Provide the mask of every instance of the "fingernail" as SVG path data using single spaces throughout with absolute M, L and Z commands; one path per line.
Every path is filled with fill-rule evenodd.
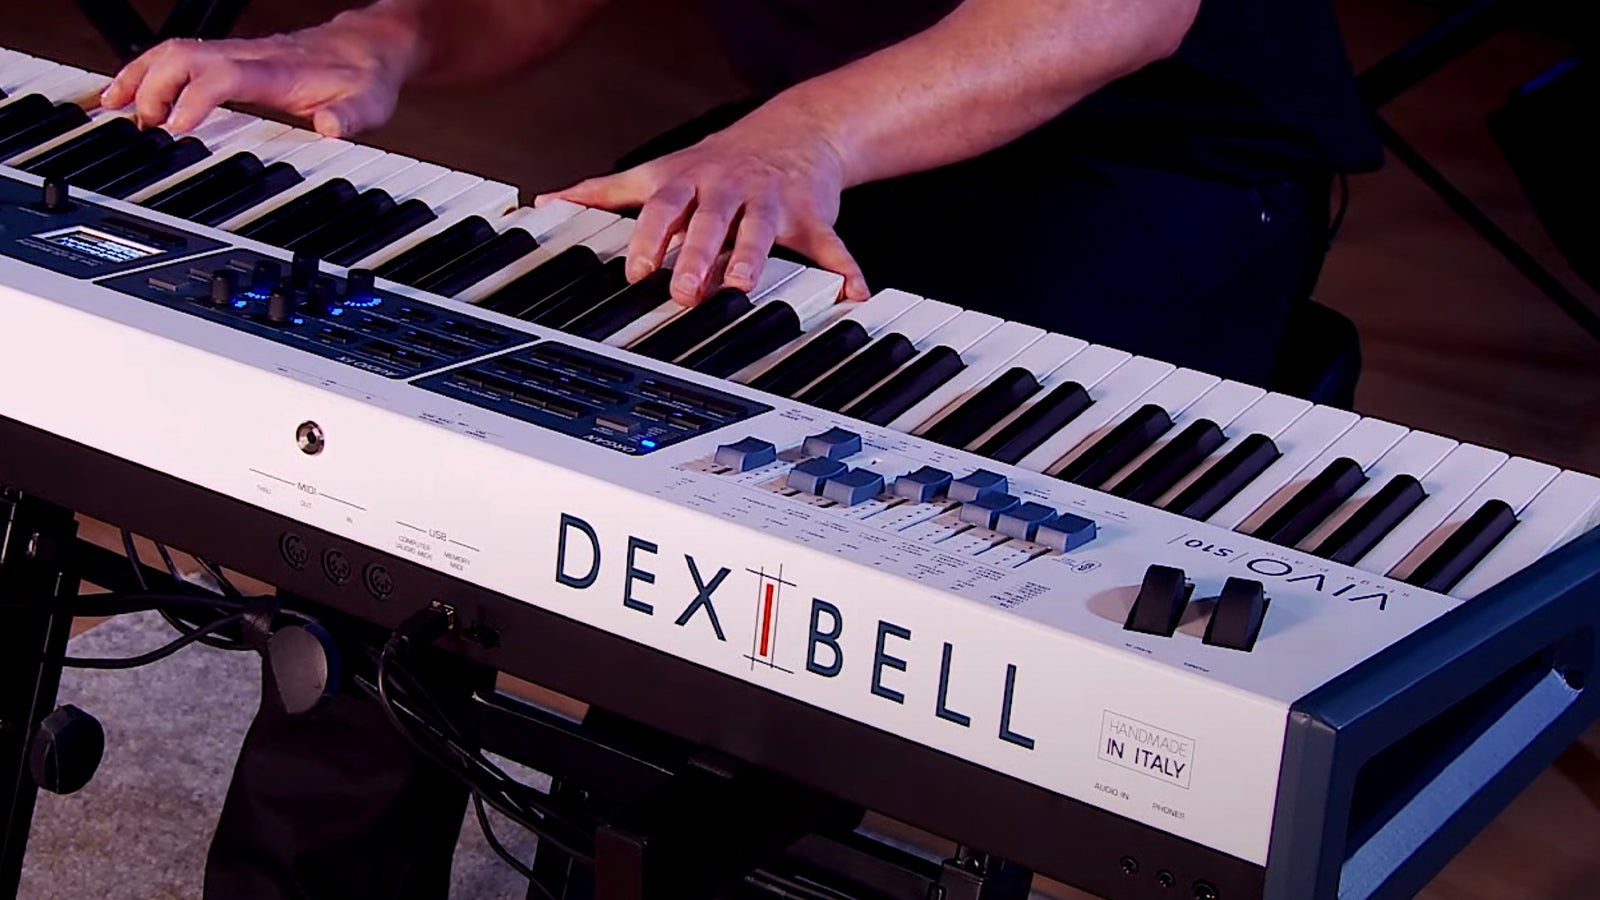
M 653 266 L 645 260 L 632 260 L 627 264 L 626 271 L 627 277 L 632 281 L 639 281 L 650 275 L 653 270 Z
M 697 277 L 686 273 L 676 275 L 672 280 L 671 287 L 674 292 L 692 296 L 699 289 L 700 281 Z
M 743 262 L 739 262 L 730 266 L 727 273 L 728 280 L 736 280 L 742 283 L 748 284 L 752 279 L 753 268 L 749 263 Z

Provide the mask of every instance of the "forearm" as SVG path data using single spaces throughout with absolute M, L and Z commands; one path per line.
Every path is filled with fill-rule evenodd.
M 920 171 L 970 158 L 1010 142 L 1055 117 L 1101 87 L 1175 51 L 1193 21 L 1200 0 L 968 0 L 938 24 L 906 40 L 787 90 L 752 116 L 798 117 L 812 123 L 838 151 L 847 186 Z
M 341 14 L 324 27 L 355 27 L 380 37 L 404 56 L 408 82 L 440 85 L 479 82 L 510 73 L 542 60 L 558 50 L 606 4 L 607 0 L 378 0 L 370 6 Z

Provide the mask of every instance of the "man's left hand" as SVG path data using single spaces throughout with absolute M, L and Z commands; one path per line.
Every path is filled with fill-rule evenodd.
M 659 268 L 674 236 L 683 235 L 671 282 L 671 297 L 681 304 L 694 305 L 708 293 L 715 265 L 731 238 L 733 246 L 721 284 L 745 291 L 753 290 L 774 244 L 798 251 L 822 267 L 845 276 L 845 299 L 866 299 L 869 293 L 862 271 L 834 229 L 844 185 L 844 159 L 822 131 L 800 115 L 769 105 L 688 148 L 617 174 L 590 179 L 537 200 L 562 199 L 592 207 L 611 209 L 642 208 L 627 253 L 627 276 L 636 282 Z

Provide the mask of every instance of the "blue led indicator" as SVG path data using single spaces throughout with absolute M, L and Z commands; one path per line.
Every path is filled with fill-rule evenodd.
M 237 309 L 243 309 L 247 308 L 249 304 L 248 300 L 242 299 L 234 300 L 233 306 Z
M 639 442 L 641 446 L 647 449 L 653 449 L 658 445 L 655 441 L 648 439 L 643 439 Z
M 336 307 L 328 311 L 330 316 L 339 316 L 343 315 L 344 311 L 343 307 Z
M 300 317 L 295 317 L 291 320 L 293 325 L 300 325 L 304 324 L 304 319 Z
M 348 298 L 343 301 L 345 306 L 360 309 L 367 309 L 379 306 L 382 302 L 382 298 L 369 296 L 370 297 L 354 297 Z

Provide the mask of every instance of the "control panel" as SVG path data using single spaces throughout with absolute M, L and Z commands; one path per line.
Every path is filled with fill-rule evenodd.
M 297 256 L 287 267 L 278 259 L 248 250 L 236 249 L 114 278 L 102 283 L 106 287 L 336 361 L 398 379 L 466 361 L 533 340 L 531 335 L 451 312 L 443 308 L 377 288 L 371 272 L 353 269 L 346 277 L 323 274 L 315 257 Z
M 62 274 L 83 278 L 97 278 L 221 248 L 221 242 L 161 224 L 134 218 L 102 206 L 73 197 L 64 182 L 48 181 L 40 188 L 0 175 L 0 253 Z
M 420 387 L 632 455 L 644 454 L 769 411 L 771 407 L 557 342 L 549 341 L 416 381 Z

